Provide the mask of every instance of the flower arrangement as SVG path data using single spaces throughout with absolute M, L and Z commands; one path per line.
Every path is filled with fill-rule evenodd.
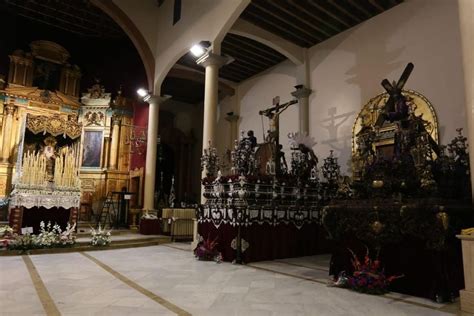
M 347 276 L 347 286 L 353 290 L 364 293 L 377 295 L 387 293 L 389 285 L 396 279 L 403 277 L 403 275 L 397 276 L 391 276 L 387 277 L 384 272 L 378 259 L 374 260 L 370 259 L 368 248 L 362 263 L 358 258 L 353 251 L 349 249 L 352 255 L 351 261 L 354 269 L 352 276 Z
M 13 229 L 9 226 L 7 225 L 3 225 L 5 226 L 0 227 L 0 237 L 4 237 L 11 236 L 13 233 Z
M 28 233 L 24 235 L 13 235 L 13 238 L 7 244 L 7 248 L 10 250 L 19 250 L 24 251 L 33 249 L 60 247 L 67 247 L 75 244 L 75 230 L 76 224 L 71 225 L 68 223 L 66 228 L 63 232 L 58 224 L 53 225 L 49 221 L 47 225 L 42 221 L 40 224 L 40 235 L 32 235 Z
M 219 263 L 222 261 L 222 256 L 220 252 L 216 250 L 217 242 L 217 237 L 213 240 L 211 241 L 209 237 L 205 240 L 200 236 L 199 240 L 200 240 L 198 244 L 194 250 L 194 254 L 197 259 L 207 261 L 211 261 L 213 260 Z
M 38 237 L 36 235 L 32 235 L 28 233 L 27 234 L 21 235 L 17 235 L 11 240 L 6 244 L 8 250 L 19 250 L 22 252 L 29 250 L 34 249 L 42 248 L 39 243 Z
M 101 246 L 106 246 L 110 244 L 111 242 L 111 230 L 107 231 L 106 230 L 101 228 L 100 223 L 99 226 L 97 230 L 91 227 L 91 245 L 100 247 Z
M 140 217 L 143 219 L 158 219 L 158 218 L 155 214 L 151 214 L 151 213 L 146 212 Z

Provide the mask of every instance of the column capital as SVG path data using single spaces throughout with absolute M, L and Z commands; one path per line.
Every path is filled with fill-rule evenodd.
M 5 111 L 6 115 L 13 115 L 16 109 L 16 106 L 14 104 L 10 103 L 5 105 Z
M 113 114 L 112 117 L 112 125 L 120 125 L 122 117 L 121 115 L 117 114 Z
M 312 90 L 303 86 L 297 86 L 297 89 L 290 94 L 298 99 L 303 98 L 307 98 L 312 92 Z
M 149 104 L 153 104 L 158 105 L 165 102 L 166 101 L 172 97 L 170 96 L 163 96 L 155 95 L 151 95 L 144 101 L 147 102 Z
M 233 122 L 239 121 L 237 120 L 241 117 L 239 115 L 231 114 L 232 115 L 228 115 L 225 117 L 225 121 L 226 119 L 227 121 L 232 123 Z
M 216 65 L 219 67 L 230 63 L 234 61 L 235 60 L 231 57 L 227 56 L 222 56 L 211 52 L 207 52 L 207 53 L 200 57 L 196 62 L 198 65 L 205 67 L 212 65 Z

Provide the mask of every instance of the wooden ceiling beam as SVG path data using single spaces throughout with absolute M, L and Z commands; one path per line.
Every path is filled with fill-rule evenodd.
M 349 0 L 350 4 L 364 14 L 368 18 L 370 18 L 374 15 L 372 14 L 366 10 L 366 8 L 357 1 L 351 0 Z
M 251 6 L 253 6 L 259 10 L 271 16 L 276 19 L 281 21 L 285 24 L 287 24 L 289 28 L 292 28 L 297 30 L 302 33 L 307 35 L 309 39 L 310 38 L 317 41 L 321 41 L 321 38 L 316 36 L 312 33 L 294 24 L 288 23 L 288 21 L 284 19 L 284 18 L 259 4 L 255 2 L 252 2 Z M 267 19 L 269 23 L 273 24 L 273 22 L 272 22 Z
M 299 21 L 315 31 L 319 33 L 324 35 L 325 37 L 334 35 L 321 29 L 314 24 L 309 22 L 305 19 L 301 19 L 301 17 L 287 9 L 283 7 L 283 6 L 276 2 L 270 2 L 270 4 L 287 14 L 299 20 Z M 317 40 L 321 41 L 324 39 L 320 38 Z M 303 11 L 303 12 L 307 13 L 307 10 Z
M 244 59 L 234 55 L 233 57 L 237 60 L 235 61 L 246 65 L 248 65 L 247 66 L 256 68 L 265 69 L 269 67 L 271 67 L 267 64 L 257 64 Z
M 242 63 L 242 61 L 238 59 L 233 63 L 232 62 L 232 66 L 238 67 L 239 69 L 243 67 L 244 71 L 255 72 L 263 71 L 265 69 L 269 67 L 262 68 L 264 67 L 257 67 L 254 65 L 250 65 Z
M 223 77 L 223 79 L 237 83 L 239 83 L 247 78 L 241 78 L 235 77 L 228 75 L 225 74 L 221 76 L 222 79 Z
M 369 0 L 369 3 L 379 11 L 379 13 L 385 11 L 385 8 L 378 3 L 378 1 L 374 0 Z
M 63 23 L 67 25 L 69 25 L 73 28 L 78 29 L 82 29 L 86 31 L 91 31 L 91 29 L 79 24 L 74 23 L 74 22 L 62 19 L 57 16 L 50 15 L 43 11 L 39 10 L 35 10 L 26 6 L 20 5 L 16 3 L 11 3 L 12 5 L 24 10 L 28 12 L 32 12 L 39 15 L 50 18 L 53 20 L 61 21 Z M 57 25 L 55 24 L 50 24 L 55 26 Z M 42 20 L 37 20 L 40 21 Z
M 65 17 L 63 18 L 74 20 L 68 23 L 73 24 L 80 28 L 87 29 L 93 31 L 99 32 L 103 32 L 106 30 L 112 31 L 111 30 L 106 28 L 101 25 L 87 19 L 80 17 L 79 16 L 66 11 L 67 10 L 60 10 L 48 5 L 43 4 L 38 2 L 34 2 L 39 6 L 42 7 L 48 10 L 56 13 L 58 15 L 53 15 L 53 17 L 66 23 L 64 19 L 60 19 L 59 14 L 63 15 Z M 84 24 L 89 25 L 91 25 L 91 26 L 84 26 Z M 91 27 L 93 24 L 96 27 Z
M 219 73 L 224 76 L 236 78 L 236 79 L 241 80 L 245 79 L 253 75 L 254 74 L 242 74 L 242 73 L 231 70 L 226 70 L 223 68 L 221 69 L 220 69 Z
M 263 56 L 250 49 L 247 47 L 240 46 L 239 44 L 236 44 L 229 41 L 225 41 L 222 46 L 230 46 L 234 49 L 229 48 L 231 52 L 231 57 L 233 53 L 237 52 L 237 56 L 238 55 L 242 56 L 243 55 L 238 53 L 239 51 L 243 51 L 247 53 L 249 58 L 250 59 L 254 60 L 259 63 L 267 64 L 268 63 L 272 64 L 275 63 L 275 59 L 271 59 L 265 56 Z M 264 63 L 263 63 L 262 60 L 268 61 Z
M 262 20 L 261 16 L 258 15 L 250 11 L 245 11 L 246 14 L 251 15 L 254 19 L 260 23 L 264 22 L 264 24 L 268 25 L 274 29 L 278 29 L 285 34 L 286 34 L 286 38 L 292 39 L 292 37 L 294 41 L 294 38 L 299 39 L 299 42 L 306 43 L 305 46 L 309 45 L 311 46 L 313 42 L 292 32 L 285 28 L 281 26 Z M 281 34 L 275 33 L 276 34 L 280 36 L 281 36 Z M 253 22 L 253 23 L 258 25 L 258 23 Z
M 44 19 L 39 19 L 30 15 L 29 15 L 22 13 L 18 13 L 19 16 L 22 16 L 28 19 L 34 20 L 34 21 L 55 27 L 66 31 L 69 32 L 80 35 L 81 36 L 86 36 L 88 35 L 79 31 L 63 27 L 56 23 L 52 23 L 47 21 Z
M 226 70 L 231 72 L 234 73 L 239 73 L 244 76 L 247 77 L 248 77 L 254 74 L 256 72 L 252 72 L 246 71 L 234 65 L 235 66 L 230 66 L 230 64 L 226 66 Z
M 252 40 L 247 39 L 236 35 L 228 34 L 224 40 L 225 41 L 235 42 L 237 42 L 242 45 L 252 49 L 260 52 L 266 55 L 271 58 L 278 59 L 285 58 L 285 57 L 277 52 L 276 52 L 271 48 L 263 45 L 261 45 L 265 47 L 259 47 L 259 46 L 252 43 Z
M 352 27 L 352 25 L 348 23 L 347 22 L 331 12 L 321 4 L 321 5 L 316 2 L 312 1 L 308 2 L 314 7 L 323 12 L 333 19 L 337 21 L 343 25 L 348 28 Z M 337 30 L 339 32 L 341 31 L 338 27 Z
M 320 15 L 315 15 L 313 12 L 309 11 L 305 8 L 300 5 L 295 1 L 293 0 L 288 1 L 294 6 L 300 10 L 306 13 L 307 15 L 323 24 L 330 28 L 337 33 L 341 32 L 342 30 L 338 27 L 335 26 L 319 16 Z M 333 35 L 328 35 L 331 36 Z
M 329 0 L 328 3 L 335 7 L 337 9 L 341 12 L 355 21 L 357 22 L 355 23 L 359 23 L 362 21 L 359 17 L 355 16 L 342 7 L 333 0 Z

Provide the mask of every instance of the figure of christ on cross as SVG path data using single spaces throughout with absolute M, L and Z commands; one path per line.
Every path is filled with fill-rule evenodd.
M 286 110 L 289 106 L 298 102 L 297 100 L 292 100 L 288 102 L 283 104 L 279 104 L 280 99 L 278 96 L 273 99 L 273 106 L 267 109 L 258 112 L 261 115 L 263 115 L 269 118 L 269 128 L 267 136 L 265 138 L 265 142 L 268 143 L 273 144 L 272 149 L 273 149 L 272 158 L 274 162 L 275 168 L 275 172 L 278 176 L 281 172 L 281 152 L 279 144 L 279 117 L 282 112 Z

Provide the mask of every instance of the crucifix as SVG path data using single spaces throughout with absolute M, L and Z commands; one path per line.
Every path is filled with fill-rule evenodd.
M 274 162 L 275 168 L 275 174 L 280 174 L 281 169 L 280 158 L 281 154 L 281 149 L 279 143 L 279 117 L 282 112 L 286 110 L 289 106 L 298 102 L 297 100 L 292 100 L 288 102 L 283 104 L 279 104 L 280 100 L 280 96 L 276 96 L 278 97 L 273 98 L 273 106 L 265 110 L 259 111 L 259 114 L 265 116 L 269 118 L 269 129 L 265 141 L 267 143 L 273 144 L 272 149 L 272 158 Z

